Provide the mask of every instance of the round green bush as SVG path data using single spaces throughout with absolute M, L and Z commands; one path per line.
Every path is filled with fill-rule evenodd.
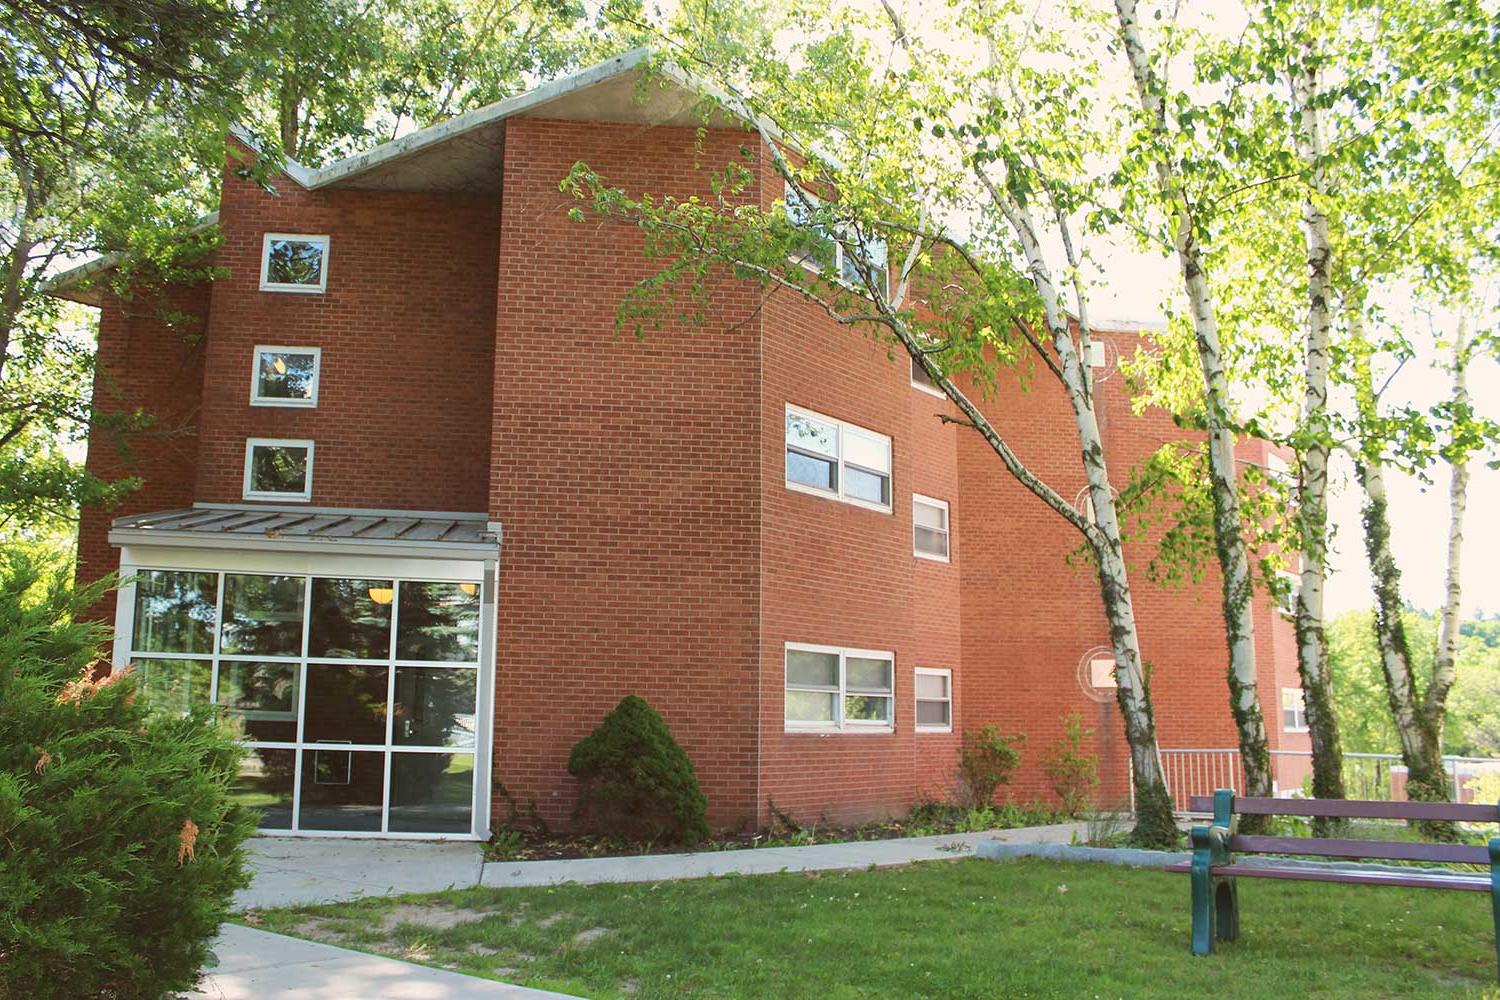
M 234 890 L 249 884 L 243 844 L 254 829 L 254 817 L 229 796 L 242 751 L 207 710 L 185 717 L 159 717 L 148 712 L 133 675 L 91 672 L 104 633 L 97 626 L 71 621 L 71 611 L 95 594 L 71 599 L 59 588 L 37 601 L 36 571 L 12 566 L 0 578 L 0 1000 L 59 998 L 159 998 L 192 988 L 210 955 L 210 942 L 230 909 Z
M 697 843 L 707 838 L 706 803 L 690 760 L 672 736 L 662 717 L 637 695 L 626 696 L 592 733 L 573 747 L 567 769 L 581 782 L 575 818 L 597 832 L 641 842 Z

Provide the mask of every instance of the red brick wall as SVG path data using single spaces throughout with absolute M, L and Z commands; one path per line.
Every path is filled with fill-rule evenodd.
M 90 432 L 85 468 L 93 475 L 109 481 L 138 476 L 143 484 L 112 509 L 89 505 L 81 511 L 77 576 L 80 581 L 92 581 L 118 569 L 118 553 L 106 540 L 111 520 L 122 515 L 189 506 L 192 502 L 199 447 L 198 427 L 202 393 L 205 347 L 203 339 L 212 286 L 205 284 L 174 291 L 163 299 L 142 294 L 127 302 L 108 295 L 100 311 L 93 397 L 95 407 L 107 414 L 144 414 L 152 421 L 144 429 L 120 435 L 99 425 Z M 102 620 L 113 621 L 114 601 L 110 596 L 94 610 Z M 189 317 L 169 325 L 162 317 L 167 313 Z
M 215 282 L 209 331 L 197 500 L 235 503 L 241 500 L 247 437 L 315 440 L 312 505 L 480 512 L 487 498 L 499 198 L 348 190 L 307 191 L 286 177 L 275 178 L 274 194 L 225 170 L 220 218 L 224 239 L 216 260 L 229 274 Z M 322 348 L 318 404 L 314 409 L 249 406 L 253 349 L 258 344 Z M 292 294 L 259 291 L 263 235 L 271 231 L 331 236 L 325 294 Z
M 747 823 L 754 818 L 757 595 L 761 506 L 758 487 L 760 327 L 752 288 L 726 281 L 713 290 L 713 321 L 693 333 L 674 323 L 641 339 L 615 329 L 614 308 L 634 282 L 650 273 L 637 229 L 614 221 L 569 222 L 570 197 L 559 193 L 558 182 L 579 159 L 600 170 L 611 184 L 659 194 L 709 194 L 707 173 L 693 169 L 694 130 L 517 119 L 507 125 L 496 344 L 489 513 L 504 524 L 500 579 L 495 775 L 522 803 L 534 798 L 548 821 L 566 822 L 576 789 L 565 768 L 569 751 L 625 694 L 640 694 L 659 710 L 695 764 L 715 825 Z M 747 138 L 738 132 L 713 132 L 704 153 L 705 163 L 723 163 Z

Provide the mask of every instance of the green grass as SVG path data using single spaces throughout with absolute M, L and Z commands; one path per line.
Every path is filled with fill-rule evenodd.
M 1186 876 L 1105 866 L 1023 860 L 1000 863 L 971 859 L 876 871 L 737 877 L 652 884 L 470 890 L 258 913 L 259 927 L 587 997 L 964 998 L 1358 998 L 1497 997 L 1490 901 L 1482 894 L 1244 880 L 1240 885 L 1242 937 L 1213 957 L 1193 958 L 1188 951 L 1188 881 Z

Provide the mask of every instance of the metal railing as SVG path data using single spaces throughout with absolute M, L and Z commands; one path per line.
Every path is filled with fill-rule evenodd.
M 1160 749 L 1164 777 L 1176 810 L 1187 811 L 1189 797 L 1209 795 L 1218 788 L 1244 789 L 1246 783 L 1238 748 L 1218 749 Z M 1344 753 L 1344 779 L 1347 798 L 1389 800 L 1405 798 L 1405 769 L 1399 756 L 1394 754 Z M 1270 753 L 1273 779 L 1277 795 L 1301 794 L 1312 773 L 1311 751 L 1273 749 Z M 1450 795 L 1454 801 L 1469 801 L 1474 796 L 1470 781 L 1485 773 L 1500 773 L 1500 759 L 1446 756 L 1444 760 L 1450 783 Z

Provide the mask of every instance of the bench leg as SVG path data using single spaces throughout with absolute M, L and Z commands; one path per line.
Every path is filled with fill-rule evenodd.
M 1214 878 L 1214 892 L 1216 935 L 1218 941 L 1235 941 L 1238 936 L 1237 880 L 1233 878 Z
M 1214 898 L 1214 879 L 1209 873 L 1206 867 L 1194 863 L 1191 873 L 1192 918 L 1192 932 L 1191 949 L 1193 955 L 1206 956 L 1213 952 L 1216 936 L 1217 913 Z

